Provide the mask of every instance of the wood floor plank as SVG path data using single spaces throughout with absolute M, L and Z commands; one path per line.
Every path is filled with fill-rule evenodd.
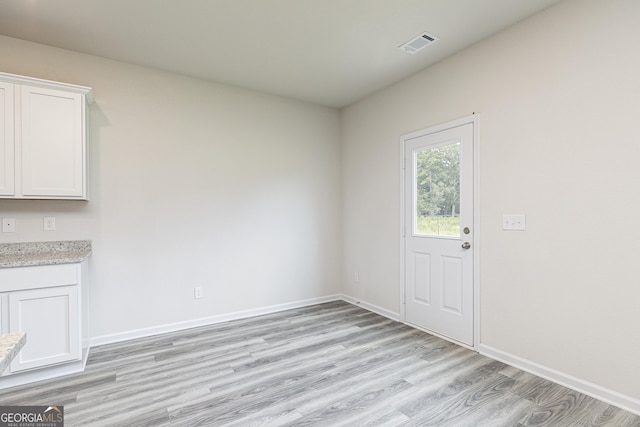
M 132 426 L 174 427 L 209 426 L 243 427 L 250 426 L 389 426 L 485 426 L 640 427 L 640 417 L 407 326 L 341 301 L 327 303 L 92 348 L 85 373 L 0 391 L 0 405 L 64 405 L 66 425 L 95 427 Z

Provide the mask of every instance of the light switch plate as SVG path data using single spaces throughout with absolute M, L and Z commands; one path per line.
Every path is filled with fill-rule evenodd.
M 2 231 L 3 233 L 14 232 L 16 231 L 16 219 L 14 218 L 2 218 Z
M 523 214 L 515 214 L 517 215 L 509 214 L 503 214 L 503 218 L 502 227 L 503 230 L 509 230 L 522 231 L 526 230 L 525 215 Z
M 43 227 L 44 231 L 55 231 L 56 229 L 56 217 L 50 216 L 52 217 L 43 217 Z

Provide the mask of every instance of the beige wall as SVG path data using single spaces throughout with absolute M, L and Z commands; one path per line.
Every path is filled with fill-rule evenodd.
M 568 0 L 395 85 L 349 107 L 342 111 L 344 238 L 343 292 L 390 311 L 399 312 L 399 222 L 400 206 L 399 139 L 400 135 L 479 112 L 480 117 L 480 257 L 481 345 L 640 400 L 640 341 L 638 335 L 640 229 L 634 220 L 640 210 L 640 197 L 636 188 L 640 180 L 640 57 L 638 53 L 640 2 L 630 0 Z M 506 232 L 501 229 L 502 213 L 526 213 L 526 232 Z M 353 283 L 353 271 L 359 270 L 359 283 Z
M 337 111 L 300 102 L 39 45 L 0 36 L 0 71 L 90 86 L 96 101 L 90 108 L 90 202 L 0 200 L 0 216 L 16 216 L 18 233 L 0 235 L 0 242 L 79 239 L 93 240 L 90 285 L 90 333 L 92 337 L 121 333 L 331 295 L 339 292 L 341 214 L 340 205 L 339 115 Z M 42 216 L 57 216 L 57 232 L 42 232 Z M 204 299 L 193 298 L 193 286 L 204 286 Z
M 640 400 L 638 321 L 640 232 L 634 221 L 640 202 L 635 186 L 640 179 L 640 61 L 638 54 L 640 4 L 634 0 L 568 0 L 338 113 L 330 109 L 12 39 L 0 36 L 0 71 L 93 86 L 96 102 L 91 108 L 90 202 L 0 201 L 0 215 L 18 217 L 18 233 L 0 235 L 0 242 L 91 238 L 95 250 L 91 262 L 91 336 L 96 337 L 334 294 L 339 291 L 391 312 L 399 312 L 399 137 L 403 134 L 478 112 L 480 116 L 480 212 L 481 344 Z M 502 213 L 526 213 L 527 232 L 502 232 Z M 57 232 L 41 232 L 43 215 L 57 216 Z M 194 301 L 192 290 L 203 285 L 206 298 Z M 353 283 L 353 271 L 359 271 L 359 284 Z

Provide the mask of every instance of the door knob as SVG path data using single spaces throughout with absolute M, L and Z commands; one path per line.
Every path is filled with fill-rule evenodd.
M 466 242 L 462 243 L 461 247 L 464 249 L 468 249 L 472 246 L 471 245 L 469 242 Z

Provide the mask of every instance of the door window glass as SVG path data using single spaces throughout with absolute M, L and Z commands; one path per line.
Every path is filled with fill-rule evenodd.
M 460 142 L 426 148 L 414 152 L 414 234 L 425 235 L 456 237 L 460 236 Z

